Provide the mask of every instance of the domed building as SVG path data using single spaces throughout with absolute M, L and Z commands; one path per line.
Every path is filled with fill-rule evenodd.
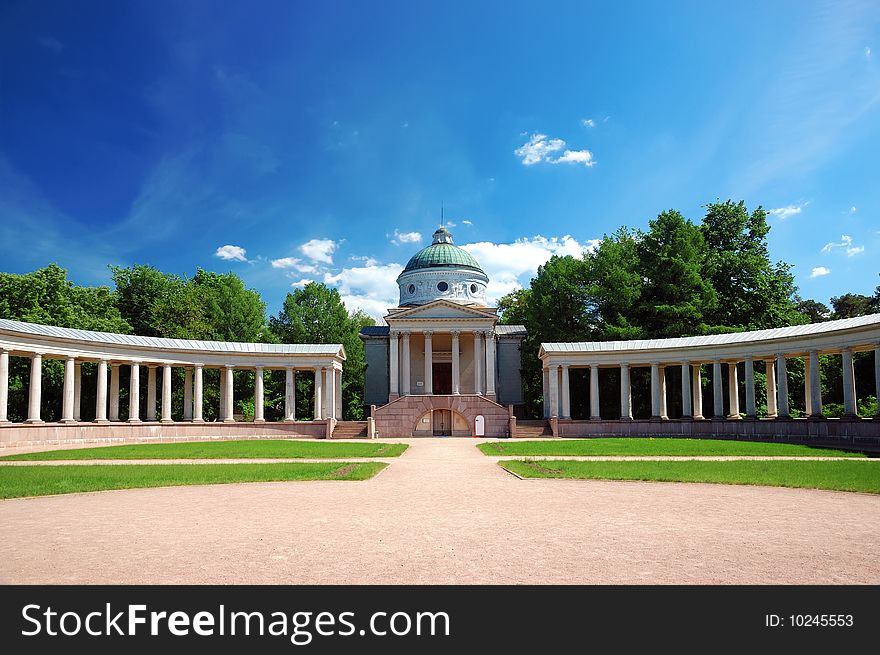
M 414 254 L 398 277 L 399 306 L 388 310 L 385 320 L 387 325 L 366 327 L 362 331 L 367 363 L 364 400 L 375 423 L 375 430 L 381 437 L 422 436 L 507 436 L 512 416 L 520 413 L 523 401 L 521 375 L 521 343 L 526 334 L 524 326 L 498 325 L 497 308 L 487 306 L 487 287 L 489 278 L 472 255 L 454 244 L 452 233 L 443 226 L 434 232 L 431 244 Z

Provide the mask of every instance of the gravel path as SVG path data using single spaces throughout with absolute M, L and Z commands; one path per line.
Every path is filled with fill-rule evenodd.
M 369 482 L 291 482 L 146 489 L 0 501 L 0 583 L 722 583 L 880 583 L 880 497 L 866 494 L 791 489 L 699 484 L 549 480 L 519 481 L 473 447 L 475 439 L 411 439 L 411 449 Z

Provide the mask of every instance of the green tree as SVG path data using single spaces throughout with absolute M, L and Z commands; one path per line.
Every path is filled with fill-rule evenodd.
M 344 365 L 343 384 L 343 418 L 351 420 L 361 420 L 364 415 L 363 401 L 364 379 L 366 364 L 363 344 L 358 335 L 361 327 L 374 324 L 374 320 L 359 310 L 350 314 L 341 300 L 338 290 L 316 282 L 312 282 L 288 294 L 278 315 L 269 320 L 270 329 L 281 343 L 341 343 L 345 349 L 347 359 Z M 298 375 L 298 384 L 311 385 L 311 381 L 303 380 Z
M 653 337 L 668 337 L 701 334 L 708 330 L 703 317 L 714 310 L 717 304 L 716 294 L 710 283 L 703 278 L 701 268 L 706 255 L 706 246 L 700 230 L 676 211 L 670 210 L 660 214 L 657 218 L 649 223 L 649 231 L 637 245 L 639 265 L 643 280 L 641 300 L 638 312 L 640 326 Z
M 622 227 L 612 235 L 605 235 L 596 250 L 585 258 L 590 267 L 590 297 L 587 302 L 595 309 L 594 335 L 597 340 L 634 339 L 644 337 L 644 328 L 640 325 L 637 309 L 642 299 L 644 277 L 640 269 L 638 244 L 642 237 L 640 232 Z
M 759 329 L 790 325 L 806 322 L 794 305 L 795 287 L 790 265 L 782 262 L 774 264 L 770 261 L 767 235 L 770 230 L 763 207 L 759 207 L 750 214 L 741 200 L 738 204 L 728 200 L 707 205 L 701 228 L 707 247 L 704 274 L 717 294 L 718 302 L 713 311 L 707 314 L 707 323 L 721 329 Z
M 809 323 L 815 323 L 829 320 L 832 311 L 823 303 L 811 299 L 801 300 L 799 296 L 795 296 L 795 307 L 798 312 L 807 318 Z
M 156 303 L 178 292 L 183 283 L 179 277 L 162 272 L 150 266 L 142 265 L 135 265 L 127 268 L 111 266 L 112 278 L 115 284 L 114 299 L 119 310 L 129 323 L 134 333 L 143 336 L 172 336 L 163 332 L 155 322 L 153 313 Z
M 871 314 L 877 311 L 875 297 L 852 293 L 847 293 L 840 296 L 832 297 L 831 302 L 833 309 L 833 313 L 832 317 L 836 319 L 851 318 Z

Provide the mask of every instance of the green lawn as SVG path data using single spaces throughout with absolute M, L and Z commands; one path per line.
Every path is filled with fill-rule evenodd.
M 0 498 L 50 495 L 116 489 L 251 482 L 329 480 L 364 480 L 372 477 L 388 465 L 378 462 L 335 462 L 327 463 L 227 464 L 111 465 L 6 466 L 0 467 Z
M 636 461 L 590 462 L 565 460 L 541 461 L 509 461 L 498 462 L 502 467 L 522 477 L 537 478 L 598 479 L 691 482 L 792 487 L 880 493 L 880 462 L 866 461 L 676 461 Z
M 310 442 L 291 440 L 242 440 L 202 442 L 127 445 L 92 448 L 59 450 L 13 455 L 0 458 L 12 460 L 40 460 L 129 459 L 223 459 L 246 458 L 347 458 L 370 457 L 397 457 L 407 449 L 408 445 L 370 442 L 359 443 Z
M 519 441 L 513 440 L 483 443 L 477 446 L 485 455 L 522 456 L 790 456 L 865 457 L 860 453 L 791 444 L 701 439 L 661 438 L 596 438 L 592 439 L 561 439 L 549 441 Z

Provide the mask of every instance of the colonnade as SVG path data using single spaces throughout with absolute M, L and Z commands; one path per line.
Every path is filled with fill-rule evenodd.
M 183 422 L 203 423 L 204 368 L 220 369 L 220 403 L 219 420 L 229 423 L 235 422 L 233 393 L 235 371 L 253 370 L 255 374 L 254 397 L 254 423 L 265 423 L 264 412 L 265 403 L 263 377 L 264 371 L 282 368 L 277 366 L 225 364 L 221 365 L 162 363 L 139 360 L 125 360 L 106 358 L 88 359 L 72 354 L 61 355 L 44 352 L 23 353 L 17 349 L 14 355 L 30 357 L 30 378 L 28 386 L 28 409 L 25 424 L 43 424 L 41 413 L 42 395 L 42 363 L 44 358 L 63 359 L 64 365 L 61 424 L 81 423 L 82 361 L 93 361 L 97 364 L 95 424 L 120 422 L 120 374 L 123 367 L 130 367 L 127 423 L 157 420 L 157 377 L 161 374 L 161 397 L 159 423 L 171 423 L 172 368 L 184 367 Z M 286 373 L 284 421 L 296 421 L 295 389 L 297 372 L 312 375 L 314 379 L 313 420 L 336 419 L 342 414 L 342 365 L 335 362 L 329 365 L 308 367 L 283 366 Z M 8 423 L 9 365 L 11 350 L 0 347 L 0 423 Z M 141 366 L 147 367 L 146 416 L 141 418 Z
M 818 349 L 812 349 L 804 353 L 789 353 L 782 351 L 770 356 L 745 355 L 742 359 L 717 357 L 708 360 L 652 361 L 635 364 L 624 362 L 614 365 L 620 372 L 620 420 L 633 420 L 632 406 L 631 369 L 637 366 L 650 366 L 651 420 L 669 420 L 665 368 L 678 365 L 681 370 L 681 415 L 675 418 L 700 420 L 705 418 L 703 411 L 702 374 L 703 366 L 712 367 L 712 419 L 755 419 L 757 415 L 755 384 L 755 363 L 762 360 L 765 365 L 767 388 L 766 413 L 768 418 L 788 419 L 791 415 L 787 360 L 794 357 L 803 357 L 805 369 L 805 406 L 807 418 L 823 419 L 823 409 Z M 571 419 L 570 368 L 589 369 L 589 403 L 591 420 L 602 420 L 600 413 L 599 369 L 612 367 L 606 363 L 573 364 L 546 358 L 543 370 L 544 418 Z M 853 355 L 856 348 L 846 346 L 833 350 L 823 349 L 821 354 L 840 354 L 842 367 L 844 418 L 858 417 Z M 880 343 L 873 344 L 876 396 L 880 399 Z M 739 375 L 739 363 L 743 364 L 745 393 L 744 414 L 741 410 Z M 728 380 L 727 412 L 723 390 L 723 367 L 727 368 Z

